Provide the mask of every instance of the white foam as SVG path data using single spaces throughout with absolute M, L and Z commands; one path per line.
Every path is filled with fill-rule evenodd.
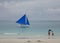
M 4 33 L 4 35 L 19 35 L 16 33 Z

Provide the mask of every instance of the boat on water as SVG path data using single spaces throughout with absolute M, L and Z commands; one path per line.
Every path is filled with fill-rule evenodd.
M 21 26 L 19 27 L 29 27 L 30 24 L 28 19 L 25 13 L 18 21 L 15 22 L 17 23 Z

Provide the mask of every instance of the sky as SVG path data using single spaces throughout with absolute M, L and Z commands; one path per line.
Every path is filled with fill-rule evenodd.
M 28 19 L 33 20 L 60 20 L 60 0 L 0 0 L 0 20 L 18 20 L 20 18 L 26 13 L 26 14 L 28 18 Z

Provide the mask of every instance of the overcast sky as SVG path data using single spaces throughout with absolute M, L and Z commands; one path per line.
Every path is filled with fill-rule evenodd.
M 24 15 L 25 12 L 26 14 L 30 20 L 60 20 L 60 0 L 0 0 L 0 20 L 16 20 L 20 18 L 20 17 Z

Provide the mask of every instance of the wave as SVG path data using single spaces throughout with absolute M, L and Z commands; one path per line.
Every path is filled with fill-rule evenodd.
M 0 35 L 18 35 L 18 33 L 0 33 Z

